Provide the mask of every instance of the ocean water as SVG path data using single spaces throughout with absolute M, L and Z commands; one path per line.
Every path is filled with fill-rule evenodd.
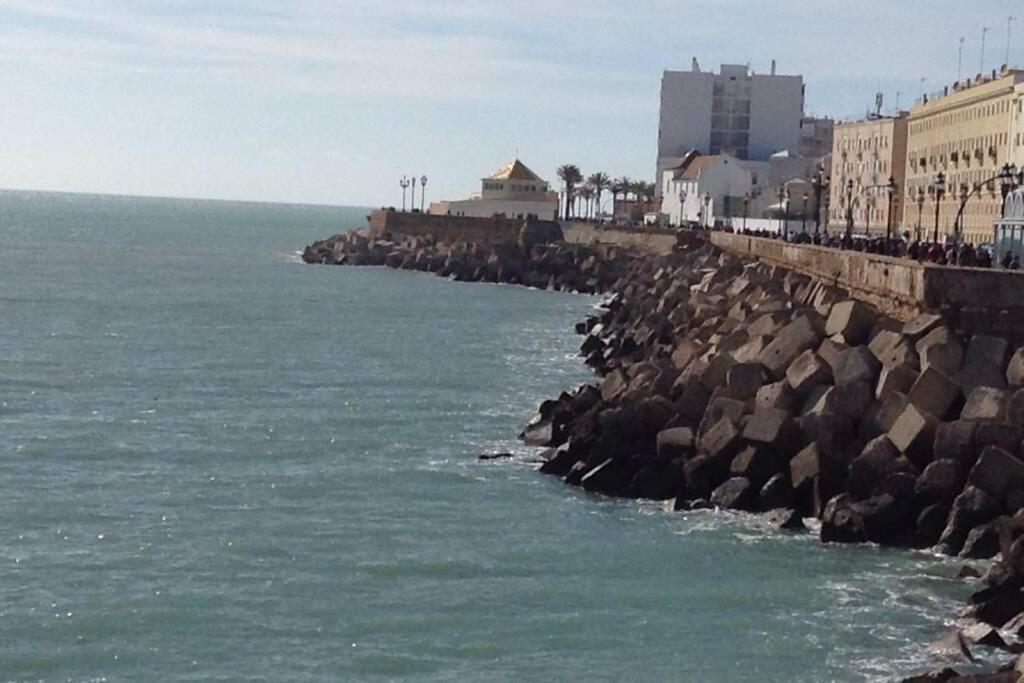
M 592 298 L 501 286 L 455 283 L 427 275 L 383 270 L 303 266 L 295 255 L 306 243 L 362 223 L 361 209 L 3 192 L 0 204 L 0 680 L 19 681 L 849 681 L 886 680 L 933 664 L 923 645 L 945 634 L 971 587 L 952 578 L 959 564 L 927 555 L 865 547 L 821 547 L 812 535 L 778 535 L 751 517 L 716 512 L 666 513 L 657 505 L 592 497 L 536 473 L 515 436 L 541 400 L 591 377 L 576 355 L 572 324 L 596 305 Z M 513 450 L 517 460 L 481 462 L 479 452 Z

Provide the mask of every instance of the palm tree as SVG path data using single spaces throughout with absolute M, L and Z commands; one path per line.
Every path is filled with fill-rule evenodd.
M 595 172 L 589 176 L 588 181 L 589 185 L 593 188 L 596 200 L 596 214 L 600 217 L 601 205 L 601 200 L 603 192 L 612 188 L 611 178 L 604 172 Z
M 591 215 L 591 205 L 596 193 L 594 186 L 588 183 L 579 189 L 579 196 L 585 203 L 584 217 L 589 219 Z
M 565 190 L 565 219 L 569 220 L 572 214 L 572 208 L 574 196 L 575 186 L 583 180 L 583 176 L 578 166 L 571 164 L 566 164 L 558 167 L 557 172 L 558 177 L 562 180 Z

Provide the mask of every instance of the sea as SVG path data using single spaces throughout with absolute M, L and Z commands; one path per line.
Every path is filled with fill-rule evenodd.
M 4 191 L 0 204 L 0 681 L 884 681 L 941 664 L 926 646 L 950 632 L 972 586 L 954 578 L 961 563 L 927 554 L 867 547 L 823 547 L 814 536 L 771 531 L 758 517 L 720 511 L 666 512 L 660 504 L 590 496 L 536 472 L 536 453 L 515 439 L 542 400 L 594 378 L 579 359 L 573 326 L 600 303 L 592 297 L 507 286 L 460 283 L 425 274 L 366 268 L 303 265 L 297 255 L 307 243 L 365 224 L 365 208 Z M 510 451 L 515 458 L 483 461 L 479 454 Z

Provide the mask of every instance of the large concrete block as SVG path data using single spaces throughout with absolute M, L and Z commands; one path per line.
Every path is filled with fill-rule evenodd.
M 936 459 L 953 459 L 968 467 L 973 464 L 977 456 L 975 438 L 977 424 L 972 422 L 955 421 L 942 423 L 937 426 L 933 450 Z
M 829 337 L 841 336 L 845 343 L 853 345 L 865 344 L 878 315 L 873 308 L 859 300 L 849 299 L 832 305 L 825 327 L 825 334 Z
M 1016 350 L 1012 355 L 1009 362 L 1006 376 L 1008 384 L 1013 387 L 1024 387 L 1024 346 Z
M 743 431 L 743 438 L 752 443 L 769 446 L 779 453 L 788 454 L 794 442 L 795 432 L 795 425 L 793 419 L 789 413 L 781 410 L 773 409 L 761 409 L 754 412 L 750 417 Z
M 833 413 L 849 417 L 855 420 L 860 419 L 869 410 L 874 398 L 873 386 L 867 382 L 855 382 L 827 388 L 814 404 L 804 411 L 804 415 L 814 413 Z
M 974 335 L 969 341 L 964 360 L 964 366 L 976 364 L 996 366 L 1002 370 L 1006 368 L 1009 350 L 1008 341 L 1002 337 L 987 335 Z
M 764 335 L 758 335 L 754 336 L 750 336 L 744 344 L 731 353 L 737 362 L 742 363 L 754 362 L 762 352 L 764 348 L 771 341 L 771 337 Z
M 738 399 L 743 400 L 754 398 L 758 392 L 768 381 L 767 372 L 760 363 L 736 363 L 728 370 L 726 385 Z
M 692 455 L 695 447 L 695 437 L 692 429 L 683 427 L 664 430 L 658 433 L 656 440 L 657 453 L 659 458 L 665 460 L 672 460 L 679 457 L 687 457 Z
M 943 320 L 940 315 L 929 313 L 922 313 L 904 325 L 903 330 L 903 334 L 915 339 L 920 339 L 936 328 L 943 324 Z
M 700 383 L 709 391 L 713 391 L 716 387 L 725 386 L 729 370 L 736 362 L 734 358 L 728 353 L 724 352 L 720 352 L 710 359 L 708 366 L 700 376 Z
M 732 461 L 730 471 L 733 476 L 740 476 L 746 478 L 753 485 L 759 489 L 771 478 L 783 470 L 788 463 L 776 452 L 771 449 L 754 446 L 747 446 Z
M 990 387 L 978 387 L 972 391 L 968 397 L 961 414 L 961 420 L 970 421 L 995 422 L 1002 422 L 1007 419 L 1010 400 L 1010 394 L 1007 390 Z
M 787 412 L 791 412 L 796 409 L 799 404 L 799 398 L 789 385 L 787 381 L 782 381 L 766 385 L 759 389 L 756 396 L 755 402 L 757 409 L 777 409 Z
M 855 498 L 862 499 L 872 496 L 888 475 L 906 468 L 909 463 L 905 459 L 900 457 L 900 453 L 886 435 L 881 435 L 867 444 L 860 455 L 851 462 L 848 481 L 848 489 Z
M 884 402 L 892 393 L 897 392 L 903 394 L 908 394 L 917 380 L 919 375 L 914 369 L 904 366 L 882 368 L 875 393 L 877 399 Z
M 963 345 L 954 333 L 947 327 L 936 327 L 916 343 L 915 349 L 918 354 L 922 371 L 933 366 L 950 376 L 955 376 L 962 364 L 964 355 Z
M 710 394 L 698 381 L 694 380 L 680 387 L 678 379 L 673 391 L 673 396 L 677 396 L 674 406 L 677 413 L 690 423 L 697 424 L 702 418 L 710 400 Z
M 861 382 L 868 382 L 873 389 L 881 368 L 880 363 L 866 346 L 859 346 L 850 348 L 844 352 L 837 368 L 834 373 L 834 381 L 837 386 Z
M 874 416 L 875 423 L 880 432 L 888 433 L 910 403 L 908 397 L 903 392 L 891 392 L 887 397 L 880 405 Z
M 806 314 L 802 314 L 779 331 L 773 340 L 760 355 L 759 360 L 774 378 L 782 379 L 788 366 L 805 350 L 816 347 L 822 338 L 822 332 L 816 321 Z
M 954 380 L 934 366 L 930 366 L 921 373 L 908 394 L 909 401 L 919 409 L 943 420 L 960 396 L 960 388 Z
M 701 346 L 691 339 L 686 337 L 679 342 L 672 354 L 671 359 L 673 364 L 680 370 L 684 370 L 694 359 L 700 355 L 701 350 Z
M 793 362 L 786 371 L 786 379 L 792 389 L 800 396 L 806 396 L 813 386 L 831 384 L 833 377 L 831 368 L 813 349 L 808 349 Z
M 984 449 L 977 462 L 971 470 L 967 482 L 979 489 L 998 501 L 1002 501 L 1006 493 L 1013 490 L 1024 488 L 1024 463 L 1010 453 L 996 446 L 991 446 Z
M 829 338 L 823 339 L 817 350 L 818 355 L 827 363 L 833 372 L 838 368 L 843 355 L 849 346 Z
M 758 336 L 774 336 L 781 328 L 787 319 L 786 314 L 781 312 L 773 312 L 764 314 L 756 318 L 747 328 L 751 337 Z
M 921 411 L 912 404 L 907 407 L 894 424 L 888 435 L 893 444 L 916 465 L 920 468 L 925 467 L 931 461 L 932 449 L 938 422 L 931 414 Z
M 1011 423 L 1020 424 L 1024 424 L 1024 389 L 1017 389 L 1011 396 L 1008 407 L 1008 419 Z

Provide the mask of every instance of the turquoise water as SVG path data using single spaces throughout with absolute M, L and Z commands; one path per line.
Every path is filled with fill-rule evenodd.
M 0 192 L 0 603 L 0 681 L 644 680 L 657 681 L 882 681 L 929 664 L 922 644 L 941 636 L 970 587 L 950 579 L 959 565 L 923 555 L 866 548 L 821 548 L 812 536 L 786 536 L 767 531 L 753 518 L 713 512 L 666 514 L 657 505 L 594 498 L 537 474 L 527 462 L 477 461 L 480 452 L 503 450 L 529 455 L 513 438 L 541 400 L 587 378 L 570 328 L 595 305 L 590 298 L 510 287 L 456 283 L 413 272 L 302 266 L 294 254 L 307 243 L 363 222 L 360 209 Z

